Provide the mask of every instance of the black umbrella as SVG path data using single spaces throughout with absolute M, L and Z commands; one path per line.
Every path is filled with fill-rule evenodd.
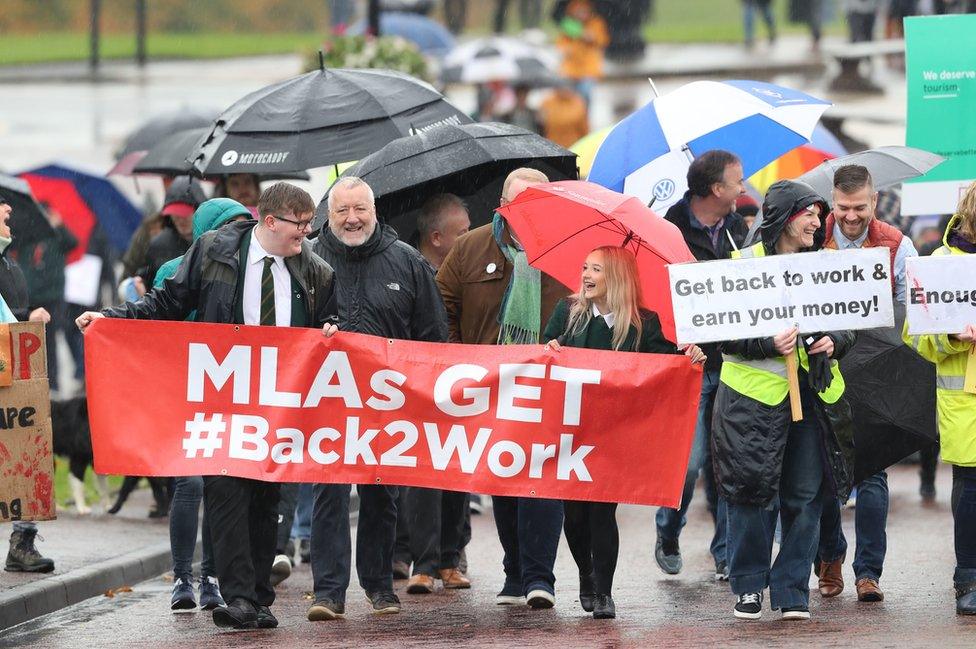
M 185 175 L 191 172 L 192 164 L 188 159 L 198 148 L 211 131 L 213 127 L 209 126 L 201 128 L 191 129 L 171 134 L 150 149 L 132 169 L 133 174 L 155 174 L 175 176 Z M 283 179 L 283 178 L 309 180 L 309 175 L 303 171 L 286 173 L 259 174 L 262 180 Z
M 188 129 L 204 127 L 212 124 L 219 114 L 219 110 L 214 108 L 190 107 L 186 106 L 180 109 L 159 114 L 148 120 L 128 136 L 122 147 L 116 154 L 116 159 L 119 160 L 127 155 L 136 151 L 147 151 L 168 136 Z
M 34 243 L 45 239 L 54 235 L 54 231 L 42 210 L 35 200 L 28 183 L 20 178 L 0 173 L 0 202 L 9 204 L 12 210 L 9 221 L 12 237 L 21 245 Z
M 555 71 L 558 60 L 551 57 L 547 51 L 530 45 L 521 40 L 512 37 L 490 36 L 460 44 L 446 56 L 440 76 L 443 83 L 486 83 L 494 81 L 505 81 L 514 85 L 557 85 L 561 80 Z
M 393 226 L 404 240 L 410 240 L 416 228 L 415 223 L 418 210 L 427 199 L 439 193 L 454 193 L 466 202 L 473 227 L 487 223 L 498 205 L 503 181 L 509 172 L 519 167 L 528 166 L 541 170 L 553 181 L 577 178 L 576 154 L 536 134 L 516 126 L 500 123 L 479 123 L 456 126 L 440 126 L 423 133 L 395 140 L 345 171 L 342 176 L 358 176 L 369 184 L 375 194 L 378 217 Z M 327 194 L 317 207 L 313 232 L 317 232 L 327 217 Z
M 855 484 L 892 465 L 928 445 L 937 442 L 935 367 L 903 343 L 901 334 L 905 318 L 905 306 L 895 303 L 895 327 L 860 331 L 855 345 L 839 363 L 846 385 L 845 396 L 851 404 L 854 420 L 856 459 L 854 473 Z
M 463 124 L 472 121 L 430 85 L 400 72 L 374 69 L 324 69 L 307 73 L 269 86 L 247 95 L 221 114 L 211 133 L 191 160 L 196 173 L 203 175 L 238 173 L 279 173 L 283 171 L 299 171 L 363 158 L 396 138 L 425 130 L 439 124 Z

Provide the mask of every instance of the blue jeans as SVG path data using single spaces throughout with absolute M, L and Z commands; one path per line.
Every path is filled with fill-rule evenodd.
M 198 530 L 200 505 L 203 499 L 203 478 L 199 476 L 174 477 L 174 490 L 171 504 L 169 526 L 174 577 L 190 579 L 192 575 L 192 565 Z M 205 505 L 203 514 L 202 533 L 202 554 L 201 577 L 217 575 L 214 564 L 212 538 L 210 532 L 208 511 Z
M 316 484 L 314 488 L 314 499 L 310 545 L 311 561 L 315 598 L 344 603 L 350 580 L 351 560 L 351 537 L 349 511 L 351 484 Z M 396 527 L 398 487 L 382 485 L 359 485 L 357 489 L 360 503 L 357 530 L 357 571 L 361 587 L 368 593 L 393 592 L 392 565 Z
M 695 433 L 679 509 L 660 507 L 656 514 L 657 535 L 663 539 L 677 539 L 686 523 L 686 514 L 693 497 L 696 483 L 700 472 L 708 468 L 711 462 L 710 448 L 712 411 L 719 382 L 720 371 L 704 372 Z M 727 513 L 725 499 L 719 498 L 713 512 L 715 519 L 715 530 L 710 548 L 715 562 L 726 561 Z
M 770 592 L 770 605 L 774 609 L 809 605 L 809 579 L 817 545 L 822 502 L 823 475 L 820 432 L 812 416 L 808 415 L 804 420 L 791 424 L 784 455 L 779 494 L 779 510 L 782 527 L 782 542 L 775 562 L 770 566 L 776 518 L 775 503 L 767 507 L 729 502 L 728 551 L 731 589 L 737 595 L 760 592 L 768 585 Z M 812 413 L 813 404 L 804 399 L 804 413 Z
M 746 44 L 752 44 L 754 40 L 754 34 L 755 12 L 757 8 L 760 12 L 767 26 L 770 40 L 774 39 L 775 31 L 774 20 L 770 1 L 763 2 L 755 0 L 744 0 L 743 13 L 745 40 Z
M 956 585 L 964 585 L 976 582 L 976 467 L 953 466 L 953 506 L 955 550 L 957 564 L 954 573 L 954 581 Z
M 313 485 L 309 483 L 302 483 L 299 487 L 298 494 L 298 498 L 293 522 L 290 533 L 291 538 L 296 539 L 309 539 L 311 535 L 312 516 L 314 497 Z
M 506 590 L 520 591 L 525 596 L 530 590 L 541 589 L 554 594 L 555 577 L 553 571 L 558 546 L 563 524 L 563 504 L 561 500 L 493 496 L 493 510 L 497 530 L 504 552 L 503 564 Z
M 864 480 L 858 485 L 855 512 L 855 523 L 856 545 L 853 567 L 856 579 L 864 577 L 880 580 L 886 553 L 886 525 L 889 502 L 887 474 L 883 471 Z M 848 547 L 841 523 L 841 503 L 832 492 L 825 490 L 820 535 L 819 559 L 827 563 L 844 558 Z

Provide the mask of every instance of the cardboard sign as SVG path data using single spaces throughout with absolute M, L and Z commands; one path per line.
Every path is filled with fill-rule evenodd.
M 968 324 L 976 324 L 976 255 L 939 255 L 922 257 L 910 257 L 906 260 L 907 314 L 910 335 L 935 334 L 956 334 L 962 332 Z
M 672 265 L 668 265 L 678 344 L 699 343 L 773 336 L 798 323 L 801 332 L 867 329 L 879 327 L 892 327 L 894 322 L 888 248 L 864 249 L 783 255 Z
M 44 325 L 40 323 L 13 323 L 9 325 L 9 354 L 13 383 L 8 387 L 0 387 L 0 522 L 23 520 L 49 520 L 55 518 L 55 505 L 53 489 L 53 455 Z
M 402 341 L 344 332 L 326 340 L 318 330 L 150 321 L 101 319 L 86 332 L 86 374 L 95 468 L 98 473 L 153 476 L 228 475 L 266 481 L 404 485 L 499 495 L 679 506 L 695 427 L 702 372 L 685 356 L 570 349 L 547 353 L 541 345 L 457 345 Z M 153 399 L 145 399 L 146 384 L 153 384 Z M 159 345 L 145 345 L 148 340 L 167 341 Z

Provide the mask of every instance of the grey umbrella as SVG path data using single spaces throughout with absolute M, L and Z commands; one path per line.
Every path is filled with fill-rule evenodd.
M 923 175 L 936 166 L 945 161 L 946 158 L 924 150 L 905 146 L 884 146 L 828 160 L 800 176 L 796 179 L 809 185 L 831 204 L 834 173 L 838 168 L 848 165 L 861 165 L 867 168 L 872 177 L 875 189 L 884 189 L 913 178 Z
M 884 146 L 847 155 L 825 161 L 812 170 L 795 179 L 809 185 L 832 206 L 833 177 L 836 170 L 844 165 L 864 165 L 870 173 L 876 190 L 885 189 L 907 180 L 921 176 L 947 159 L 922 149 L 903 146 Z M 750 228 L 746 242 L 754 242 L 763 219 L 761 211 Z

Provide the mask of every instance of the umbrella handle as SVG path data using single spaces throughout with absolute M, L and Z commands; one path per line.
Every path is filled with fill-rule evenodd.
M 785 356 L 792 420 L 795 422 L 803 420 L 803 416 L 800 393 L 797 358 L 795 351 Z

